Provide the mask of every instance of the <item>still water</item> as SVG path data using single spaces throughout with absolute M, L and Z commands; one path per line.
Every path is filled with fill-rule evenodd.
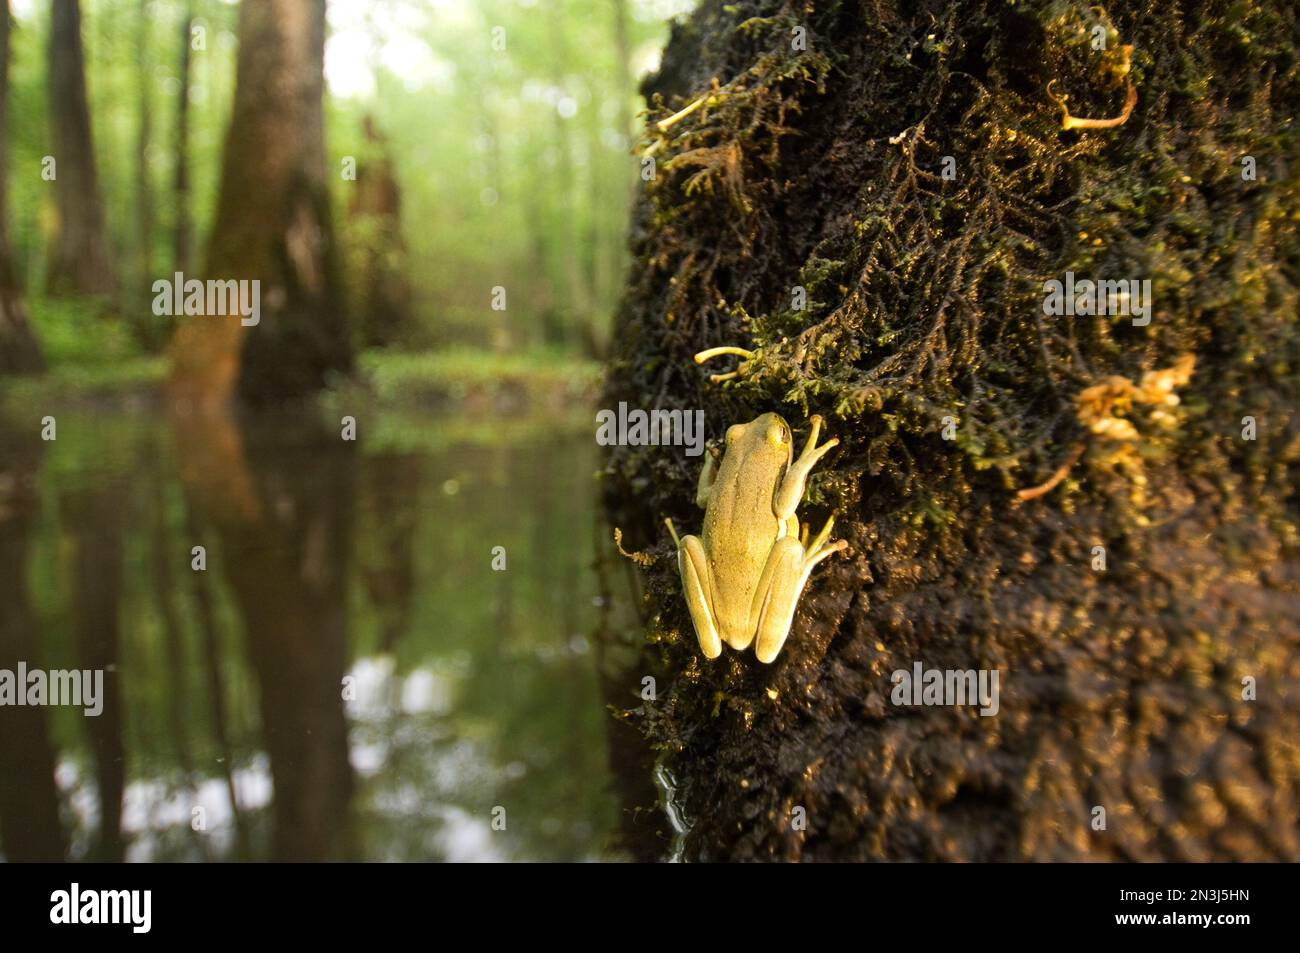
M 0 427 L 0 669 L 103 669 L 105 704 L 98 718 L 70 708 L 0 707 L 0 855 L 7 859 L 241 860 L 246 859 L 503 860 L 655 859 L 667 849 L 648 761 L 634 732 L 609 711 L 639 705 L 631 662 L 638 633 L 627 577 L 597 509 L 597 454 L 587 413 L 567 422 L 419 417 L 358 420 L 358 440 L 348 443 L 318 415 L 210 423 L 176 420 L 146 406 L 132 411 L 70 411 L 57 415 L 57 440 L 41 441 L 39 422 L 7 420 Z

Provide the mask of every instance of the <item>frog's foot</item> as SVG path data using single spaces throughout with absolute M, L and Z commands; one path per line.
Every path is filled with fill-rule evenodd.
M 689 535 L 678 540 L 678 555 L 679 571 L 688 607 L 702 652 L 708 660 L 716 658 L 721 654 L 722 646 L 715 619 L 713 608 L 711 575 L 706 554 L 701 540 L 697 536 Z M 669 519 L 668 524 L 675 540 L 676 534 Z
M 751 351 L 732 346 L 723 346 L 704 350 L 694 355 L 694 362 L 700 365 L 715 357 L 726 355 L 740 356 L 744 359 L 736 371 L 723 374 L 711 375 L 710 380 L 715 384 L 741 376 L 742 370 L 745 364 L 755 359 L 758 355 L 758 351 Z
M 834 524 L 834 518 L 832 514 L 827 520 L 824 526 L 814 539 L 810 545 L 805 545 L 805 576 L 820 562 L 831 555 L 847 548 L 848 544 L 846 540 L 839 540 L 833 543 L 826 544 Z M 806 540 L 806 526 L 804 534 Z
M 827 542 L 835 520 L 832 516 L 807 548 L 790 536 L 776 542 L 758 591 L 767 593 L 757 624 L 756 655 L 760 662 L 771 663 L 779 653 L 792 627 L 794 613 L 812 571 L 819 562 L 848 547 L 846 541 Z
M 717 474 L 722 455 L 715 442 L 711 442 L 709 446 L 697 485 L 696 503 L 702 509 L 706 509 Z

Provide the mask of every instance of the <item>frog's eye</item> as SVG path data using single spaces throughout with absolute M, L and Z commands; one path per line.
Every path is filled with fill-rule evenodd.
M 789 442 L 790 437 L 788 427 L 782 423 L 777 423 L 770 428 L 768 434 L 768 439 L 775 445 L 783 445 Z

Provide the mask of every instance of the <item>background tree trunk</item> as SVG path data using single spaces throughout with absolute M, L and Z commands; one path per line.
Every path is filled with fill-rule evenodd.
M 57 211 L 51 243 L 51 258 L 47 281 L 50 292 L 102 295 L 112 298 L 117 291 L 98 180 L 85 80 L 79 0 L 56 0 L 51 6 L 49 53 L 49 110 L 57 175 L 54 183 Z
M 146 80 L 140 83 L 138 128 L 135 145 L 134 194 L 135 255 L 134 284 L 126 297 L 129 302 L 145 303 L 154 277 L 154 197 L 149 158 L 153 135 L 152 82 Z M 139 68 L 147 77 L 151 72 L 150 51 L 151 16 L 149 0 L 140 0 L 138 21 L 137 58 Z M 158 329 L 151 325 L 147 316 L 151 316 L 146 304 L 135 319 L 144 340 L 152 348 L 162 343 L 157 340 Z
M 359 245 L 352 272 L 355 286 L 359 286 L 360 335 L 366 347 L 380 347 L 400 342 L 411 331 L 411 294 L 408 273 L 409 264 L 401 225 L 401 189 L 396 177 L 386 137 L 378 130 L 371 115 L 362 121 L 368 156 L 359 162 L 352 200 L 348 212 L 354 242 Z
M 175 195 L 174 268 L 183 273 L 188 271 L 191 259 L 192 229 L 190 202 L 189 107 L 192 64 L 192 48 L 193 6 L 187 2 L 182 23 L 182 43 L 179 67 L 179 88 L 176 122 L 174 191 Z
M 321 388 L 332 373 L 348 372 L 352 368 L 353 350 L 345 313 L 325 175 L 323 104 L 324 0 L 269 0 L 241 5 L 235 102 L 223 159 L 220 197 L 209 251 L 207 277 L 261 281 L 261 323 L 246 329 L 236 316 L 187 319 L 180 325 L 173 344 L 172 394 L 186 401 L 206 406 L 220 405 L 236 394 L 253 406 L 305 396 Z
M 832 511 L 850 550 L 815 571 L 781 655 L 769 667 L 730 649 L 711 663 L 700 656 L 661 516 L 695 532 L 697 463 L 664 447 L 613 449 L 606 480 L 614 522 L 655 561 L 643 571 L 654 638 L 647 653 L 674 676 L 638 713 L 649 738 L 668 753 L 688 820 L 687 855 L 706 858 L 998 860 L 1244 860 L 1300 858 L 1297 676 L 1300 672 L 1300 422 L 1295 413 L 1300 347 L 1297 323 L 1300 70 L 1291 47 L 1300 24 L 1291 2 L 1074 5 L 953 0 L 853 3 L 708 0 L 674 32 L 659 73 L 645 84 L 655 121 L 714 91 L 664 134 L 633 228 L 633 264 L 605 406 L 705 408 L 712 436 L 765 411 L 780 411 L 798 431 L 818 412 L 841 443 L 814 475 L 799 518 L 817 525 Z M 1152 280 L 1152 317 L 1046 315 L 1044 283 L 1070 271 L 1094 279 Z M 1000 672 L 1000 711 L 986 718 L 970 706 L 897 706 L 892 674 L 925 667 Z M 698 349 L 723 344 L 762 349 L 733 383 L 717 385 L 690 359 Z M 1108 128 L 1063 129 L 1065 115 L 1121 119 L 1132 88 L 1137 108 Z M 1243 154 L 1258 160 L 1258 179 L 1243 177 Z
M 8 238 L 7 215 L 8 152 L 7 115 L 11 23 L 8 0 L 0 1 L 0 374 L 37 372 L 44 369 L 44 363 L 38 343 L 29 326 L 22 298 L 15 275 Z
M 554 140 L 557 159 L 555 192 L 560 198 L 555 225 L 561 241 L 566 247 L 561 264 L 563 288 L 561 311 L 567 314 L 567 318 L 559 322 L 558 328 L 566 339 L 570 334 L 580 339 L 593 337 L 588 330 L 591 319 L 591 290 L 586 281 L 582 264 L 586 256 L 578 214 L 578 200 L 570 123 L 557 108 L 552 110 L 555 130 Z M 567 91 L 566 70 L 568 63 L 565 7 L 559 3 L 548 15 L 549 35 L 553 60 L 552 79 L 556 86 Z M 564 339 L 557 343 L 571 343 Z

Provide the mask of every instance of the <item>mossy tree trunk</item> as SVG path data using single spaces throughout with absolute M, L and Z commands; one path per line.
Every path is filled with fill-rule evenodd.
M 326 179 L 323 110 L 323 56 L 326 25 L 324 0 L 266 0 L 241 4 L 235 100 L 223 157 L 220 196 L 208 257 L 207 279 L 260 280 L 260 323 L 247 327 L 235 316 L 183 319 L 173 343 L 172 393 L 175 397 L 200 406 L 220 406 L 236 395 L 250 405 L 272 404 L 310 395 L 324 386 L 332 374 L 351 371 L 353 357 L 351 334 L 346 318 Z
M 607 465 L 607 501 L 629 544 L 646 549 L 647 672 L 666 665 L 672 680 L 635 714 L 672 763 L 691 856 L 740 859 L 1300 859 L 1300 560 L 1299 336 L 1296 321 L 1300 275 L 1300 73 L 1294 47 L 1300 20 L 1290 2 L 1081 3 L 984 0 L 902 2 L 708 0 L 674 32 L 659 73 L 646 82 L 653 121 L 705 99 L 646 142 L 657 164 L 632 224 L 633 274 L 618 324 L 607 406 L 705 408 L 711 435 L 773 409 L 799 429 L 817 412 L 842 443 L 814 474 L 800 516 L 816 526 L 831 511 L 850 549 L 815 572 L 783 652 L 770 667 L 728 649 L 712 663 L 700 656 L 661 517 L 696 531 L 695 462 L 670 448 L 617 447 Z M 896 706 L 891 675 L 919 663 L 942 670 L 997 669 L 1002 690 L 997 716 L 981 717 L 973 706 Z M 1151 318 L 1045 314 L 1045 281 L 1078 278 L 1151 280 Z M 692 354 L 718 344 L 759 350 L 733 382 L 714 384 Z M 1063 128 L 1075 116 L 1114 121 Z

